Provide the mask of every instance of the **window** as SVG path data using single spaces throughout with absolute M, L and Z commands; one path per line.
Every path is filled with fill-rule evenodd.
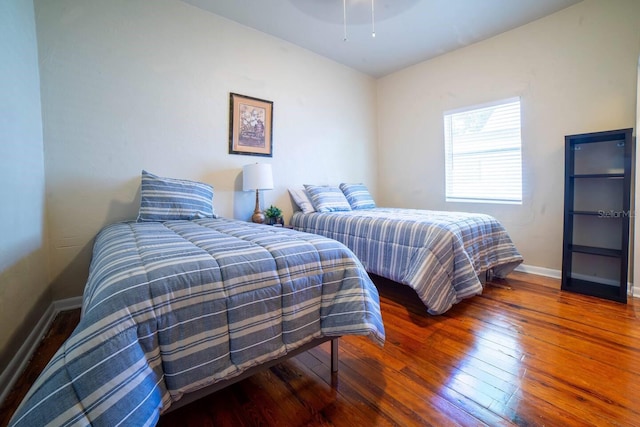
M 446 112 L 444 116 L 446 171 L 446 201 L 505 203 L 522 204 L 522 180 L 520 98 L 513 98 L 494 103 Z

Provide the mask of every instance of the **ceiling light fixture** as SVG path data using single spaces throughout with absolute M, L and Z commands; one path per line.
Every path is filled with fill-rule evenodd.
M 374 38 L 376 37 L 375 28 L 375 21 L 374 4 L 374 0 L 372 0 L 371 3 L 371 11 L 372 29 L 372 38 Z
M 343 0 L 343 24 L 344 34 L 343 41 L 347 42 L 347 32 L 346 13 L 346 0 Z
M 347 32 L 347 5 L 346 7 L 347 0 L 343 0 L 343 41 L 348 41 Z M 375 10 L 374 1 L 376 0 L 371 0 L 371 16 L 372 34 L 372 38 L 376 38 L 375 27 Z

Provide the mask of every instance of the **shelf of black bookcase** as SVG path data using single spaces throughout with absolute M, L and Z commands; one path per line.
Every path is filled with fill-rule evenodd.
M 601 216 L 603 215 L 603 211 L 577 211 L 576 210 L 568 212 L 573 215 L 578 215 L 597 216 Z
M 621 179 L 625 177 L 626 176 L 622 173 L 607 173 L 603 174 L 579 174 L 571 175 L 570 177 L 576 179 L 574 178 L 581 179 L 592 179 L 596 178 L 613 179 Z
M 608 219 L 621 219 L 625 217 L 624 211 L 611 209 L 607 211 L 602 210 L 598 211 L 569 211 L 569 215 L 582 216 L 595 216 Z
M 587 254 L 603 256 L 616 258 L 620 258 L 622 255 L 622 251 L 617 249 L 604 248 L 588 246 L 580 245 L 569 245 L 569 250 L 573 252 Z
M 573 278 L 569 278 L 566 283 L 563 289 L 586 295 L 594 296 L 616 301 L 626 303 L 626 293 L 621 294 L 621 290 L 619 286 L 614 286 L 587 280 Z

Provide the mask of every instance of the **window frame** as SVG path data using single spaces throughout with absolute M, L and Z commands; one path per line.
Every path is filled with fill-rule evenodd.
M 463 107 L 443 112 L 443 128 L 445 151 L 445 202 L 479 203 L 508 204 L 522 205 L 523 201 L 523 173 L 522 150 L 522 99 L 518 96 L 485 103 Z M 492 133 L 517 133 L 517 143 L 511 142 L 513 146 L 509 148 L 509 143 L 503 144 L 507 147 L 498 148 L 486 147 L 472 151 L 455 153 L 455 136 L 452 129 L 454 116 L 466 113 L 480 113 L 485 110 L 500 106 L 507 106 L 517 103 L 517 117 L 514 121 L 517 126 L 495 130 Z M 512 158 L 508 160 L 511 166 L 518 166 L 511 174 L 513 188 L 511 192 L 514 196 L 509 197 L 509 191 L 499 193 L 496 197 L 492 197 L 485 192 L 472 195 L 465 195 L 460 191 L 456 191 L 454 179 L 465 179 L 465 174 L 455 174 L 453 168 L 456 163 L 460 164 L 461 159 L 465 157 L 480 162 L 479 171 L 487 170 L 490 161 L 496 162 L 498 159 L 497 154 L 507 158 L 510 152 Z M 482 141 L 482 137 L 492 136 L 488 130 L 486 133 L 478 132 L 479 138 L 470 139 L 477 142 L 495 142 L 496 138 Z M 502 171 L 502 177 L 496 174 L 491 175 L 493 186 L 499 185 L 501 179 L 510 173 Z M 484 129 L 491 117 L 490 115 L 483 124 Z M 467 179 L 474 174 L 472 172 L 466 174 Z M 503 136 L 504 141 L 509 140 Z M 483 168 L 483 163 L 488 165 Z

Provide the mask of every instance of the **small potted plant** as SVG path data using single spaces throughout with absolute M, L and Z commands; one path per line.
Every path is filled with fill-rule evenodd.
M 283 225 L 282 213 L 281 209 L 272 205 L 267 209 L 265 211 L 265 216 L 267 219 L 267 224 L 272 225 Z

